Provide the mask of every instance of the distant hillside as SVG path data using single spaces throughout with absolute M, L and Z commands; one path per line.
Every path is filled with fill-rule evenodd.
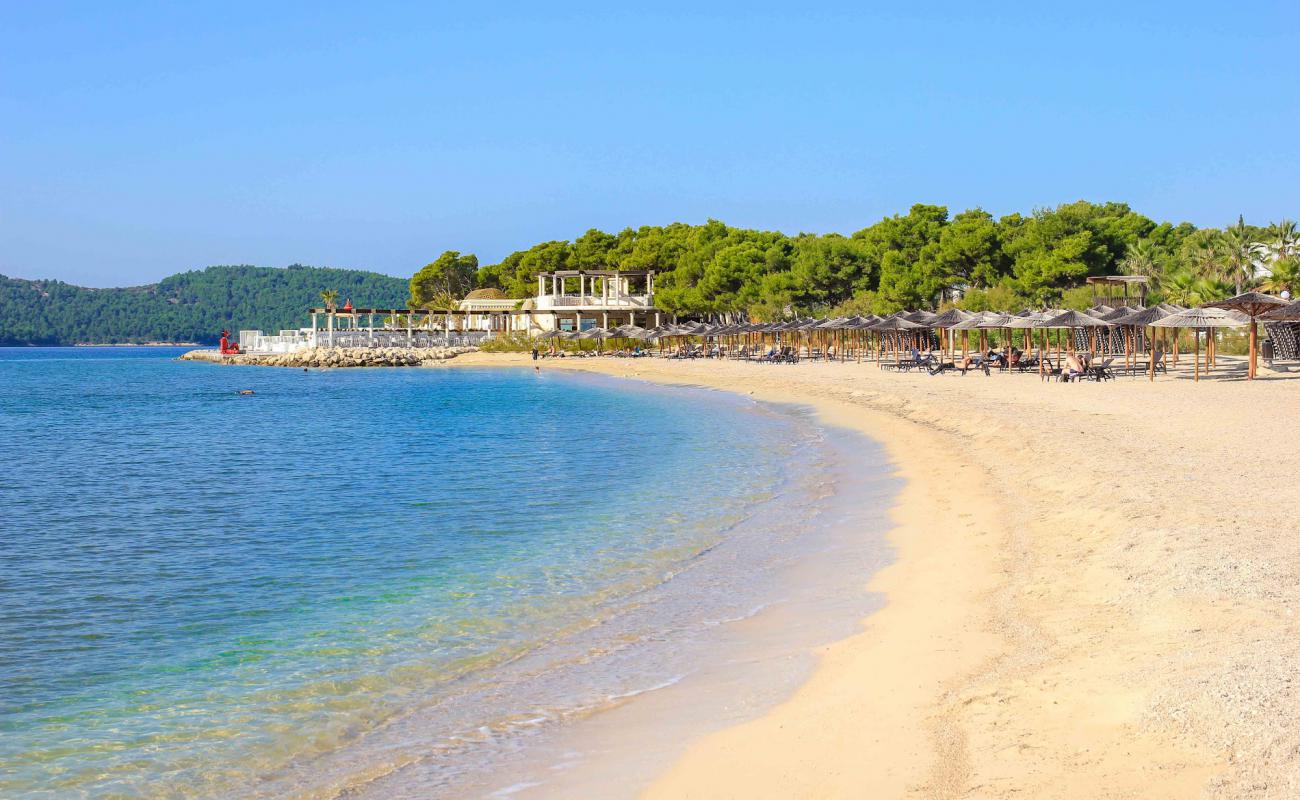
M 246 266 L 216 266 L 174 275 L 154 285 L 96 290 L 50 280 L 29 280 L 0 277 L 0 345 L 59 345 L 175 341 L 216 342 L 223 326 L 232 330 L 256 328 L 266 331 L 300 327 L 308 321 L 305 310 L 321 304 L 319 293 L 327 289 L 338 290 L 340 302 L 350 297 L 357 306 L 405 308 L 409 293 L 407 280 L 371 272 L 295 265 L 283 269 Z

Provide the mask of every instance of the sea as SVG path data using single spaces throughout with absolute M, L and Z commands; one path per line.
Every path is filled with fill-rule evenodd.
M 0 348 L 0 700 L 0 798 L 137 798 L 631 796 L 695 737 L 761 713 L 790 694 L 815 666 L 814 647 L 851 635 L 881 601 L 866 585 L 888 558 L 888 512 L 899 483 L 876 442 L 820 424 L 810 409 L 695 387 L 671 387 L 549 369 L 463 367 L 309 370 L 222 366 L 178 360 L 181 347 Z

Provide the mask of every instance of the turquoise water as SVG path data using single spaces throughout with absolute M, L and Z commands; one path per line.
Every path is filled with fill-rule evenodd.
M 391 766 L 398 736 L 446 756 L 424 770 L 455 777 L 482 768 L 522 730 L 679 677 L 671 658 L 631 646 L 670 618 L 678 628 L 755 602 L 756 575 L 737 570 L 692 588 L 693 602 L 651 596 L 731 535 L 775 542 L 755 520 L 755 509 L 778 509 L 762 519 L 788 533 L 816 512 L 817 497 L 805 480 L 827 456 L 806 416 L 721 395 L 530 370 L 440 369 L 296 371 L 177 362 L 168 348 L 0 349 L 0 447 L 8 456 L 0 486 L 0 797 L 179 797 L 276 796 L 361 780 L 382 746 Z

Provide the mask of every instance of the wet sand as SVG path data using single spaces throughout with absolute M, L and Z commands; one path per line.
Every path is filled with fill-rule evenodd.
M 1285 440 L 1300 421 L 1300 380 L 1262 368 L 1262 380 L 1245 383 L 1240 362 L 1222 356 L 1213 380 L 1192 384 L 1189 365 L 1153 382 L 1131 377 L 1104 384 L 1043 384 L 1036 375 L 969 376 L 883 373 L 873 364 L 769 364 L 600 358 L 540 362 L 543 369 L 580 369 L 663 382 L 710 386 L 773 401 L 811 404 L 829 424 L 858 430 L 881 442 L 907 483 L 894 510 L 897 562 L 872 579 L 868 588 L 886 594 L 886 608 L 864 620 L 858 634 L 817 650 L 817 668 L 792 696 L 759 718 L 690 740 L 683 755 L 644 792 L 647 797 L 1293 797 L 1300 786 L 1300 695 L 1292 683 L 1300 642 L 1293 610 L 1300 595 L 1300 546 L 1295 529 L 1297 455 Z M 523 355 L 473 354 L 456 364 L 532 365 Z

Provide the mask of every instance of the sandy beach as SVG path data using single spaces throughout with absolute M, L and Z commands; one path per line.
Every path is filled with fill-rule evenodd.
M 690 741 L 683 755 L 644 792 L 650 798 L 761 797 L 1294 797 L 1300 789 L 1300 702 L 1292 678 L 1300 643 L 1292 611 L 1300 591 L 1300 546 L 1291 534 L 1297 455 L 1278 441 L 1300 421 L 1300 382 L 1264 369 L 1261 380 L 1216 379 L 1193 384 L 1189 376 L 1063 385 L 1028 375 L 969 376 L 885 373 L 872 364 L 772 364 L 601 358 L 541 361 L 542 369 L 579 369 L 651 381 L 707 386 L 768 400 L 812 405 L 827 423 L 860 431 L 883 443 L 906 485 L 894 512 L 897 561 L 870 581 L 887 599 L 884 609 L 864 620 L 859 634 L 820 649 L 815 674 L 793 696 L 756 720 Z M 475 354 L 456 359 L 457 365 L 532 365 L 523 355 Z M 1221 356 L 1220 376 L 1236 375 L 1241 365 Z

